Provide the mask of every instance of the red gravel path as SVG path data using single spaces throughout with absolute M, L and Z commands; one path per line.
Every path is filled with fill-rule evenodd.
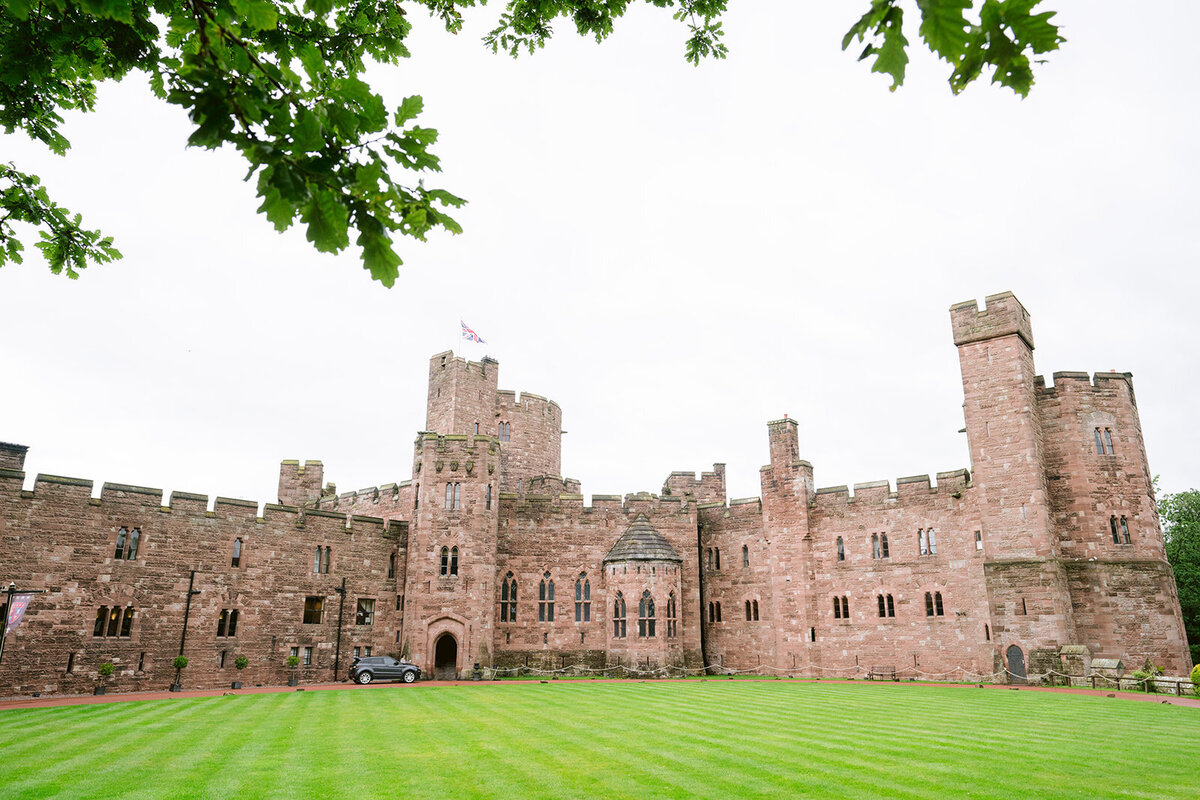
M 86 695 L 60 695 L 44 697 L 9 698 L 0 700 L 0 710 L 20 708 L 39 708 L 121 702 L 232 695 L 276 693 L 300 691 L 374 691 L 405 690 L 404 684 L 378 684 L 363 686 L 347 683 L 308 684 L 302 687 L 272 686 L 246 688 L 239 690 L 208 689 L 200 690 L 186 690 L 176 693 L 163 691 L 108 694 L 100 696 Z M 1111 692 L 1081 688 L 1037 687 L 1028 686 L 1016 687 L 988 684 L 983 687 L 993 690 L 1011 690 L 1076 694 L 1174 705 L 1200 709 L 1200 698 L 1125 692 Z M 491 686 L 509 684 L 514 682 L 434 681 L 421 681 L 420 686 Z M 904 685 L 968 689 L 976 688 L 976 684 L 951 684 L 913 683 Z M 866 685 L 863 681 L 826 681 L 820 682 Z M 596 679 L 608 683 L 627 682 L 631 679 Z M 686 681 L 655 679 L 655 683 L 682 683 Z M 792 682 L 815 683 L 815 680 L 788 679 Z M 880 691 L 893 684 L 880 683 L 875 685 Z M 706 680 L 724 680 L 717 676 Z M 566 684 L 584 681 L 562 681 Z

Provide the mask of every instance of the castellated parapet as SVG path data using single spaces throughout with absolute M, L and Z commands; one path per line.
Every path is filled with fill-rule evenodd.
M 914 677 L 976 677 L 1020 681 L 1062 667 L 1060 652 L 1156 663 L 1177 675 L 1190 668 L 1174 579 L 1166 560 L 1130 374 L 1055 372 L 1050 383 L 1034 372 L 1031 318 L 1012 293 L 953 306 L 950 327 L 961 365 L 969 464 L 936 473 L 818 488 L 792 418 L 769 421 L 759 497 L 727 499 L 723 463 L 706 472 L 671 472 L 659 493 L 584 494 L 579 481 L 561 476 L 561 408 L 543 396 L 497 389 L 499 362 L 437 354 L 431 360 L 426 426 L 413 443 L 410 477 L 339 494 L 319 461 L 283 461 L 276 505 L 175 491 L 107 482 L 94 498 L 92 481 L 40 474 L 26 492 L 23 445 L 0 444 L 0 580 L 43 590 L 8 643 L 0 672 L 0 694 L 87 692 L 104 660 L 116 664 L 115 691 L 161 688 L 174 677 L 169 663 L 180 647 L 189 577 L 196 579 L 186 638 L 187 686 L 283 682 L 289 653 L 300 655 L 302 681 L 340 679 L 356 652 L 405 655 L 435 677 L 461 676 L 479 668 L 656 672 L 702 670 L 859 677 L 876 670 Z M 251 660 L 243 673 L 231 667 L 239 654 Z

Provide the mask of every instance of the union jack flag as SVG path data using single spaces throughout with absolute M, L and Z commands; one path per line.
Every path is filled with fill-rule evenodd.
M 476 332 L 460 320 L 462 331 L 462 338 L 478 343 L 482 344 L 486 343 Z

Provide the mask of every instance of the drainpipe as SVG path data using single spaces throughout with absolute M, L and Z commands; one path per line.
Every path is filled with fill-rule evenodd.
M 340 680 L 339 676 L 340 656 L 340 646 L 342 635 L 343 615 L 344 603 L 346 592 L 346 578 L 343 576 L 341 587 L 334 590 L 339 594 L 339 608 L 335 654 L 335 662 L 333 668 L 335 681 Z

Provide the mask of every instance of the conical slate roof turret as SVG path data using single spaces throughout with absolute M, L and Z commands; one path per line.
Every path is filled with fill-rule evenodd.
M 650 523 L 645 514 L 639 514 L 632 525 L 616 542 L 604 559 L 605 563 L 617 561 L 669 561 L 682 563 L 682 559 L 670 544 Z

